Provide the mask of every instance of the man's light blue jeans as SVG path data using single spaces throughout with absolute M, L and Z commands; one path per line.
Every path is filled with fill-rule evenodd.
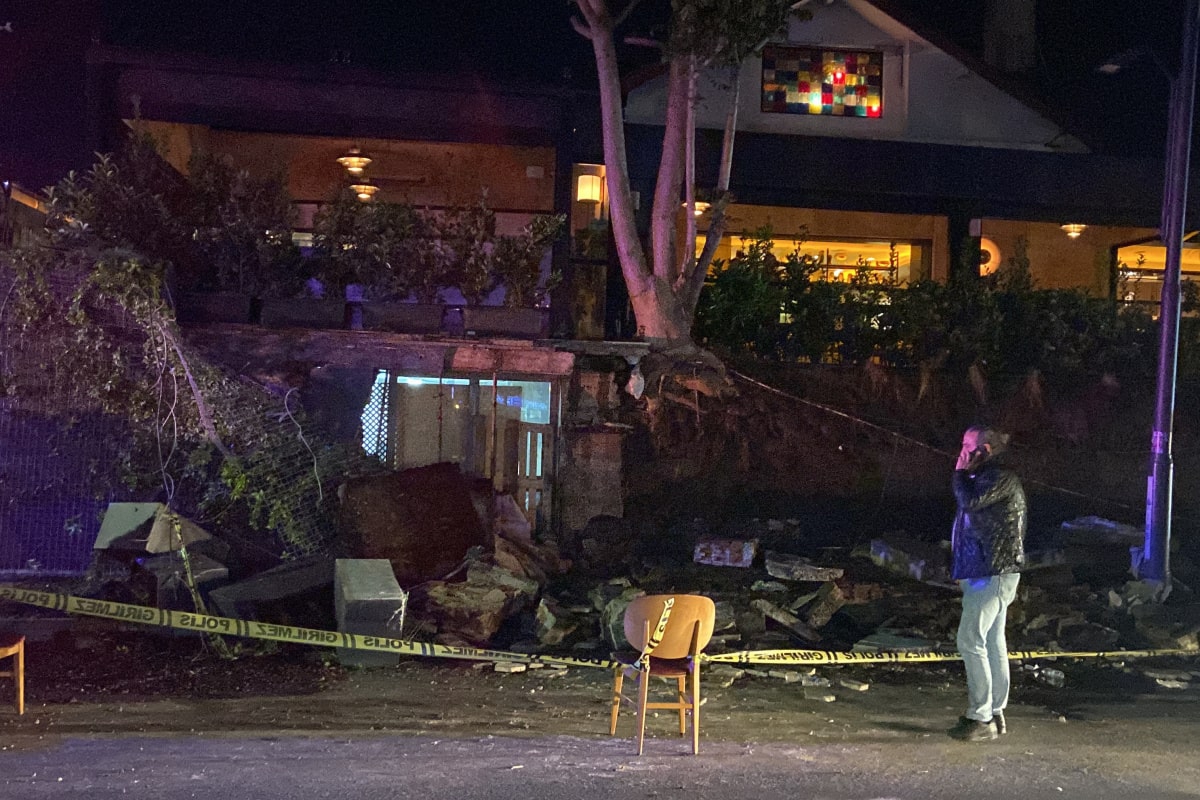
M 984 722 L 991 720 L 996 712 L 1002 712 L 1007 706 L 1010 684 L 1010 677 L 1005 630 L 1007 609 L 1014 599 L 1019 580 L 1019 574 L 1014 573 L 990 577 L 958 581 L 963 591 L 962 614 L 957 635 L 957 647 L 965 665 L 968 691 L 967 718 Z

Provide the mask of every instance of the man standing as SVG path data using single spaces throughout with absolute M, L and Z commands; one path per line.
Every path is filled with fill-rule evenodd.
M 1024 558 L 1023 545 L 1027 521 L 1027 502 L 1021 483 L 1014 472 L 1004 467 L 1001 459 L 1009 437 L 987 427 L 976 426 L 965 431 L 952 482 L 957 511 L 952 532 L 952 576 L 963 590 L 962 613 L 956 642 L 967 672 L 968 711 L 948 733 L 952 737 L 966 741 L 985 741 L 1007 732 L 1003 713 L 1008 701 L 1010 678 L 1005 631 L 1007 608 L 1014 599 Z

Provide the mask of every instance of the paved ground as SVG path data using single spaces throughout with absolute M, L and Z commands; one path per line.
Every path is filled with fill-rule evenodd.
M 1060 662 L 1069 679 L 1066 689 L 1047 688 L 1021 676 L 1009 716 L 1012 733 L 996 742 L 964 745 L 943 735 L 962 705 L 959 669 L 934 665 L 828 669 L 836 702 L 807 699 L 800 684 L 744 677 L 725 688 L 710 680 L 702 721 L 701 756 L 690 757 L 667 712 L 651 721 L 645 756 L 633 755 L 632 716 L 624 717 L 616 740 L 607 736 L 608 673 L 596 670 L 502 675 L 461 664 L 409 661 L 397 668 L 358 671 L 331 688 L 304 696 L 86 701 L 47 705 L 33 699 L 25 718 L 0 715 L 0 798 L 84 797 L 359 798 L 433 797 L 544 798 L 750 797 L 865 798 L 1176 798 L 1200 796 L 1200 771 L 1194 743 L 1200 738 L 1200 689 L 1165 689 L 1137 674 Z M 836 688 L 842 675 L 872 682 L 866 693 Z

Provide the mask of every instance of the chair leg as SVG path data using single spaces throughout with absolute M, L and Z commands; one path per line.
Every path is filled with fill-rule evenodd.
M 693 754 L 698 754 L 699 741 L 701 697 L 700 692 L 700 665 L 699 660 L 695 658 L 690 675 L 691 681 L 691 701 L 693 744 Z
M 18 715 L 24 715 L 24 642 L 22 641 L 19 646 L 15 657 L 16 661 L 14 670 L 14 674 L 16 694 L 16 708 Z
M 682 676 L 677 677 L 677 701 L 679 705 L 678 714 L 679 712 L 679 723 L 681 736 L 686 735 L 686 716 L 687 698 L 685 682 L 685 678 Z
M 648 696 L 648 690 L 650 677 L 648 672 L 644 670 L 640 670 L 638 680 L 639 695 L 638 704 L 638 722 L 637 745 L 637 753 L 640 757 L 643 753 L 644 738 L 646 717 L 646 708 Z
M 610 736 L 615 735 L 617 726 L 618 717 L 621 701 L 621 695 L 623 686 L 624 672 L 624 666 L 618 665 L 615 669 L 610 728 Z

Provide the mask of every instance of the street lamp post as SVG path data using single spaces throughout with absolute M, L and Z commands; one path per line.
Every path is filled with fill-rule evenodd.
M 1159 585 L 1159 598 L 1165 598 L 1172 588 L 1169 561 L 1173 484 L 1172 441 L 1179 339 L 1181 251 L 1184 237 L 1190 149 L 1194 103 L 1198 39 L 1200 32 L 1200 0 L 1187 0 L 1182 29 L 1182 50 L 1178 73 L 1171 82 L 1168 135 L 1160 231 L 1166 250 L 1159 319 L 1160 331 L 1155 408 L 1147 491 L 1145 540 L 1136 569 L 1138 578 Z

